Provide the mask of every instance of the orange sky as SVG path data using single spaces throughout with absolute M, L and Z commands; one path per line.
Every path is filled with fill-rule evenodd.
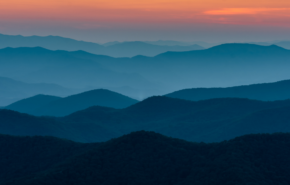
M 78 29 L 92 29 L 109 25 L 115 25 L 122 23 L 133 27 L 142 23 L 151 24 L 159 26 L 160 23 L 173 25 L 182 23 L 189 26 L 197 24 L 229 25 L 262 26 L 272 26 L 284 28 L 290 28 L 290 0 L 0 0 L 0 29 L 9 31 L 10 28 L 4 27 L 2 22 L 9 25 L 15 22 L 24 22 L 26 21 L 35 22 L 34 26 L 37 27 L 37 24 L 47 22 L 53 26 L 65 24 Z
M 21 20 L 25 19 L 34 20 L 42 20 L 52 19 L 78 21 L 83 20 L 100 21 L 126 21 L 124 22 L 138 21 L 155 22 L 153 21 L 176 22 L 180 21 L 199 22 L 208 22 L 225 23 L 220 20 L 229 20 L 230 24 L 256 23 L 257 18 L 259 18 L 259 24 L 263 24 L 275 23 L 278 19 L 281 25 L 288 26 L 288 20 L 290 16 L 290 0 L 215 0 L 128 0 L 0 0 L 0 20 Z M 254 17 L 256 19 L 250 19 Z

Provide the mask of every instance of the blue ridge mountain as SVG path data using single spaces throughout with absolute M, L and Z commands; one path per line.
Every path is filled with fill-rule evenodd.
M 2 134 L 32 136 L 36 135 L 53 136 L 64 138 L 80 142 L 93 142 L 104 141 L 127 134 L 131 132 L 143 130 L 156 132 L 168 136 L 195 142 L 217 142 L 248 134 L 283 132 L 290 132 L 289 112 L 290 100 L 266 102 L 255 100 L 232 98 L 226 98 L 197 101 L 196 102 L 160 96 L 158 97 L 152 97 L 123 109 L 117 109 L 105 107 L 95 106 L 75 112 L 65 117 L 37 117 L 8 110 L 0 110 L 0 118 L 1 122 L 0 129 Z M 55 114 L 64 113 L 57 109 L 53 113 L 53 109 L 57 105 L 65 110 L 70 104 L 62 107 L 58 100 L 38 109 L 39 111 L 49 110 L 47 112 Z
M 82 51 L 71 52 L 63 51 L 52 51 L 41 48 L 8 48 L 0 50 L 0 75 L 16 79 L 31 83 L 52 83 L 72 88 L 84 88 L 88 87 L 114 89 L 121 87 L 128 87 L 135 90 L 140 94 L 145 94 L 145 97 L 164 94 L 174 91 L 187 88 L 204 87 L 227 87 L 248 84 L 263 83 L 290 79 L 290 63 L 288 62 L 290 58 L 290 51 L 274 45 L 268 46 L 262 46 L 250 44 L 224 44 L 204 50 L 200 50 L 184 52 L 167 52 L 154 57 L 137 56 L 132 58 L 114 58 L 106 56 L 96 55 Z
M 114 57 L 131 57 L 139 55 L 153 56 L 169 51 L 188 51 L 192 50 L 205 49 L 200 46 L 195 44 L 184 46 L 166 46 L 156 45 L 138 41 L 134 42 L 115 42 L 102 45 L 95 43 L 75 40 L 73 39 L 56 36 L 47 36 L 43 37 L 39 36 L 32 36 L 26 37 L 19 35 L 15 36 L 11 35 L 6 35 L 0 34 L 0 48 L 13 47 L 13 48 L 22 47 L 42 47 L 51 50 L 60 50 L 73 51 L 82 50 L 91 53 L 99 55 L 106 55 Z
M 153 81 L 157 81 L 172 89 L 179 89 L 199 87 L 222 87 L 237 86 L 246 84 L 263 83 L 290 79 L 289 71 L 290 63 L 288 62 L 290 58 L 290 51 L 275 45 L 267 46 L 263 46 L 251 44 L 224 44 L 203 50 L 199 50 L 184 52 L 167 52 L 153 57 L 137 56 L 130 59 L 106 60 L 98 60 L 99 63 L 108 68 L 115 71 L 130 73 L 137 73 L 149 80 Z M 97 61 L 96 56 L 78 52 L 73 54 L 92 60 Z
M 32 114 L 37 110 L 42 107 L 54 101 L 62 99 L 61 97 L 46 95 L 45 95 L 40 94 L 35 96 L 20 100 L 9 105 L 5 107 L 5 109 L 12 110 L 23 113 Z
M 136 100 L 128 97 L 108 90 L 102 89 L 96 89 L 98 90 L 93 90 L 69 96 L 64 98 L 56 97 L 49 96 L 39 95 L 22 100 L 14 103 L 4 108 L 7 109 L 12 110 L 33 115 L 44 116 L 55 116 L 59 117 L 68 115 L 74 112 L 89 108 L 89 107 L 96 106 L 108 107 L 120 109 L 125 108 L 139 102 Z
M 3 76 L 15 79 L 20 79 L 25 82 L 34 83 L 54 83 L 68 87 L 79 88 L 84 88 L 88 86 L 107 87 L 113 87 L 128 86 L 142 88 L 142 87 L 155 88 L 159 86 L 152 82 L 150 82 L 138 74 L 118 72 L 108 69 L 97 62 L 102 60 L 106 61 L 117 60 L 111 57 L 98 55 L 93 55 L 96 61 L 94 61 L 76 56 L 80 53 L 85 53 L 84 52 L 53 51 L 38 47 L 36 48 L 6 48 L 0 50 L 0 74 Z M 86 53 L 88 56 L 92 54 Z
M 43 94 L 61 96 L 67 96 L 75 93 L 79 91 L 75 89 L 73 89 L 65 88 L 61 86 L 53 84 L 43 83 L 26 83 L 8 78 L 4 77 L 0 77 L 0 104 L 1 106 L 5 106 L 25 98 L 33 96 L 39 94 Z
M 241 86 L 232 87 L 224 88 L 199 88 L 185 89 L 181 90 L 171 93 L 164 95 L 168 97 L 183 99 L 195 101 L 208 99 L 219 98 L 245 98 L 258 100 L 267 101 L 283 100 L 290 99 L 290 80 L 281 81 L 272 83 L 257 84 Z

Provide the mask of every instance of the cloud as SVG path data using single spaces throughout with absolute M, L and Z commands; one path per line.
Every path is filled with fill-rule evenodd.
M 209 15 L 253 15 L 268 12 L 276 11 L 280 11 L 289 10 L 289 8 L 226 8 L 218 10 L 213 10 L 205 11 L 204 14 Z

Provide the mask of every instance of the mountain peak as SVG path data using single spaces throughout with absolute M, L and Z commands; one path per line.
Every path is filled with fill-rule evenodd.
M 223 44 L 216 46 L 213 47 L 208 49 L 208 50 L 215 51 L 246 51 L 244 50 L 253 51 L 262 51 L 266 50 L 273 49 L 284 51 L 287 50 L 283 48 L 276 45 L 264 46 L 254 44 L 242 43 L 226 43 L 228 44 Z

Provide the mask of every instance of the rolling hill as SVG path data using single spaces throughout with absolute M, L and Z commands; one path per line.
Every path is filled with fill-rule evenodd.
M 169 97 L 182 99 L 194 101 L 209 99 L 218 98 L 227 98 L 231 97 L 238 98 L 245 98 L 266 101 L 270 101 L 290 99 L 290 80 L 286 80 L 273 83 L 269 83 L 249 85 L 233 87 L 225 88 L 198 88 L 186 89 L 178 91 L 165 95 L 165 96 Z
M 35 136 L 33 135 L 54 136 L 64 138 L 80 142 L 93 142 L 104 141 L 136 131 L 144 130 L 157 132 L 168 136 L 195 142 L 217 142 L 248 134 L 283 132 L 290 132 L 289 112 L 290 100 L 267 102 L 254 100 L 234 98 L 213 99 L 195 102 L 165 97 L 153 97 L 123 109 L 117 109 L 95 106 L 76 112 L 64 117 L 60 117 L 56 118 L 52 117 L 39 117 L 31 116 L 8 110 L 1 110 L 0 118 L 1 122 L 0 129 L 2 134 Z
M 138 101 L 120 94 L 108 90 L 102 89 L 96 89 L 98 90 L 93 90 L 70 96 L 63 98 L 47 96 L 40 95 L 36 96 L 23 100 L 17 102 L 6 107 L 8 109 L 16 111 L 33 115 L 44 116 L 65 116 L 77 111 L 83 110 L 93 106 L 100 106 L 107 107 L 118 108 L 118 109 L 127 107 L 132 105 L 138 102 Z
M 21 100 L 11 104 L 5 107 L 5 109 L 12 110 L 23 113 L 31 114 L 38 109 L 52 102 L 63 98 L 59 97 L 46 95 L 40 95 L 42 94 L 38 95 L 24 99 Z
M 0 121 L 1 134 L 5 134 L 19 136 L 52 136 L 72 140 L 78 142 L 82 142 L 86 143 L 107 141 L 108 140 L 115 137 L 120 136 L 120 134 L 102 127 L 95 124 L 85 122 L 85 120 L 81 123 L 66 123 L 58 121 L 54 118 L 50 117 L 37 117 L 22 113 L 15 112 L 10 110 L 0 109 Z M 107 111 L 114 111 L 114 109 L 106 108 L 102 108 L 101 114 Z
M 4 77 L 0 77 L 0 104 L 1 106 L 5 106 L 22 99 L 39 94 L 43 94 L 61 96 L 66 96 L 79 92 L 79 90 L 75 89 L 71 89 L 65 88 L 61 86 L 53 84 L 41 83 L 26 83 L 8 78 Z
M 208 144 L 202 143 L 193 143 L 167 137 L 151 132 L 140 131 L 107 142 L 98 144 L 81 144 L 49 137 L 24 137 L 0 136 L 0 163 L 1 185 L 36 185 L 41 184 L 45 185 L 90 184 L 157 184 L 181 184 L 185 185 L 194 184 L 210 184 L 214 185 L 225 184 L 290 184 L 289 172 L 290 138 L 289 134 L 262 134 L 242 136 L 225 142 Z M 22 157 L 18 157 L 21 151 Z
M 102 127 L 113 129 L 116 132 L 126 134 L 135 131 L 143 130 L 152 131 L 173 137 L 196 142 L 217 142 L 232 138 L 246 134 L 282 132 L 290 132 L 290 128 L 288 118 L 289 117 L 286 113 L 290 106 L 290 100 L 283 101 L 265 102 L 253 100 L 232 98 L 216 99 L 194 102 L 163 97 L 153 97 L 133 105 L 127 108 L 115 111 L 100 117 L 97 112 L 95 117 L 93 108 L 74 113 L 61 119 L 63 122 L 72 123 L 81 123 L 85 118 L 86 122 L 94 123 Z M 270 116 L 279 117 L 279 122 L 272 119 L 266 120 L 267 116 L 263 116 L 263 111 L 273 112 Z M 249 124 L 247 120 L 252 120 L 256 119 Z M 244 130 L 243 125 L 247 125 Z M 281 111 L 277 111 L 279 107 Z M 261 115 L 259 117 L 255 115 Z

